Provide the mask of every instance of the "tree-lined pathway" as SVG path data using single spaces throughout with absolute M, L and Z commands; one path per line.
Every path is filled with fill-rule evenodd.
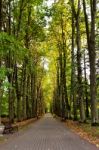
M 7 141 L 5 145 L 5 143 L 0 145 L 0 150 L 99 150 L 95 146 L 80 138 L 79 136 L 72 132 L 61 123 L 53 118 L 50 114 L 46 114 L 44 118 L 41 119 L 35 123 L 30 126 L 31 127 L 21 133 L 19 133 L 19 135 L 15 137 L 14 138 Z

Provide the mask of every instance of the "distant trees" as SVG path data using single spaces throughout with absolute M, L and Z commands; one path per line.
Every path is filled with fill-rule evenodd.
M 64 16 L 65 16 L 63 11 L 66 11 L 64 7 L 63 2 L 60 3 L 60 9 L 56 4 L 56 7 L 53 7 L 53 17 L 54 21 L 51 25 L 51 27 L 52 33 L 55 39 L 57 44 L 56 45 L 58 51 L 57 64 L 57 75 L 56 75 L 57 77 L 56 86 L 55 90 L 57 90 L 53 93 L 55 94 L 54 97 L 56 100 L 55 104 L 57 109 L 57 111 L 56 113 L 61 116 L 63 120 L 69 117 L 69 107 L 70 109 L 68 100 L 67 83 L 67 75 L 66 71 L 67 63 L 67 44 L 66 29 L 64 25 L 66 20 L 64 20 Z

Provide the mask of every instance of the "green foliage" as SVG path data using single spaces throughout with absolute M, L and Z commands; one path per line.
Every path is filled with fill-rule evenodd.
M 25 49 L 23 45 L 23 44 L 15 38 L 15 37 L 4 32 L 1 32 L 0 35 L 0 46 L 1 44 L 0 51 L 0 56 L 2 57 L 8 55 L 9 55 L 9 51 L 13 57 L 14 55 L 14 59 L 20 62 L 20 58 L 22 60 L 23 58 L 24 60 L 24 58 L 27 53 L 26 47 Z
M 8 99 L 7 95 L 4 95 L 2 99 L 2 106 L 1 104 L 2 114 L 0 115 L 4 116 L 8 116 L 8 101 L 7 97 Z
M 7 69 L 5 67 L 1 67 L 0 70 L 0 79 L 1 81 L 5 80 L 7 72 Z

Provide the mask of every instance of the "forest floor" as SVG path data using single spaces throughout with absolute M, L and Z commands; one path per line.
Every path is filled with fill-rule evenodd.
M 73 130 L 71 131 L 75 131 L 74 132 L 82 137 L 87 140 L 91 143 L 97 145 L 95 146 L 99 147 L 99 126 L 91 126 L 91 124 L 86 123 L 82 124 L 84 123 L 80 123 L 77 121 L 67 120 L 65 123 L 65 125 L 71 129 Z

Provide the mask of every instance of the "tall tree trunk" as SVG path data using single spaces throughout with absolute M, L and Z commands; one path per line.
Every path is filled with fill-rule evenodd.
M 22 19 L 23 8 L 24 4 L 24 0 L 21 0 L 20 3 L 20 9 L 18 19 L 17 32 L 17 38 L 19 36 L 20 28 L 21 23 Z
M 29 119 L 31 115 L 30 110 L 30 75 L 28 75 L 27 77 L 27 81 L 26 88 L 27 86 L 26 91 L 26 113 L 27 119 Z
M 33 73 L 31 75 L 31 93 L 32 107 L 32 117 L 35 117 L 36 113 L 35 111 L 36 103 L 36 75 L 37 74 Z
M 60 94 L 61 108 L 61 116 L 63 120 L 65 117 L 65 101 L 63 100 L 65 100 L 63 96 L 63 69 L 62 71 L 63 67 L 62 54 L 62 50 L 60 48 L 59 52 L 60 51 L 59 53 L 60 57 L 59 55 L 60 59 L 59 57 L 60 69 Z
M 90 43 L 90 48 L 89 52 L 90 62 L 90 84 L 91 100 L 91 111 L 92 121 L 92 125 L 96 124 L 98 121 L 98 116 L 97 107 L 96 92 L 96 70 L 95 65 L 96 57 L 95 42 L 95 25 L 96 9 L 96 0 L 91 1 L 93 0 L 91 0 L 90 4 L 91 2 L 91 28 Z
M 18 70 L 17 63 L 16 61 L 14 67 L 15 65 L 15 75 L 16 73 L 15 77 L 16 75 L 15 82 L 16 89 L 17 103 L 17 121 L 21 121 L 21 107 L 20 109 L 21 105 L 20 107 L 21 104 L 20 103 L 21 97 L 19 85 L 18 80 Z M 20 3 L 20 9 L 18 19 L 17 23 L 18 21 L 17 28 L 17 32 L 16 30 L 17 34 L 16 36 L 18 39 L 19 36 L 21 23 L 23 10 L 24 0 L 21 0 Z
M 69 107 L 68 98 L 67 91 L 67 87 L 66 82 L 67 84 L 66 79 L 66 41 L 64 31 L 63 16 L 63 14 L 61 14 L 61 42 L 59 47 L 60 51 L 59 49 L 60 63 L 60 97 L 62 101 L 62 119 L 64 119 L 68 118 Z
M 21 121 L 21 114 L 20 116 L 21 112 L 20 107 L 20 103 L 21 95 L 18 81 L 18 68 L 16 62 L 15 63 L 14 67 L 15 71 L 15 87 L 16 91 L 17 105 L 17 121 Z
M 61 116 L 61 108 L 59 107 L 61 107 L 60 94 L 60 72 L 59 63 L 59 59 L 58 57 L 57 64 L 57 82 L 56 80 L 57 84 L 56 91 L 56 95 L 55 95 L 57 100 L 58 110 L 58 116 Z
M 80 19 L 79 21 L 80 17 L 79 19 L 80 15 L 80 0 L 78 2 L 78 8 L 76 18 L 76 23 L 77 35 L 76 36 L 77 40 L 76 38 L 77 42 L 77 63 L 78 77 L 78 98 L 80 105 L 80 116 L 81 122 L 84 122 L 85 120 L 85 114 L 84 107 L 83 96 L 82 91 L 83 93 L 82 80 L 82 76 L 81 61 L 81 39 L 80 35 L 81 37 L 80 32 L 80 23 L 79 25 Z
M 10 122 L 14 123 L 12 122 L 14 122 L 14 76 L 13 72 L 9 72 L 8 75 L 8 80 L 10 84 L 11 87 L 9 87 L 9 93 L 8 91 L 9 95 L 9 118 Z M 11 32 L 11 0 L 9 0 L 8 3 L 8 33 L 10 36 Z M 9 55 L 8 53 L 7 61 L 8 61 L 6 65 L 7 67 L 8 68 L 13 70 L 14 68 L 13 62 L 14 64 L 13 59 L 13 55 L 9 49 Z
M 85 51 L 84 53 L 84 72 L 85 82 L 84 80 L 85 84 L 85 96 L 86 110 L 86 118 L 89 118 L 89 108 L 88 95 L 88 91 L 87 87 L 88 85 L 87 81 L 86 68 L 86 64 Z
M 75 78 L 75 53 L 74 55 L 75 42 L 74 37 L 75 39 L 75 21 L 73 7 L 72 8 L 72 45 L 71 58 L 72 56 L 71 61 L 71 68 L 72 66 L 71 73 L 71 87 L 70 100 L 72 104 L 73 102 L 73 114 L 74 120 L 77 120 L 77 105 L 75 97 L 76 93 L 75 87 L 76 83 Z
M 27 74 L 27 73 L 26 69 L 27 71 L 26 66 L 26 61 L 24 59 L 23 66 L 23 75 L 22 88 L 23 86 L 22 91 L 22 111 L 24 121 L 26 118 L 26 89 L 27 77 L 26 78 Z

